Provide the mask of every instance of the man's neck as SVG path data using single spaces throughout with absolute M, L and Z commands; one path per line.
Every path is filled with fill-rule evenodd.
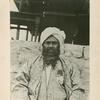
M 52 65 L 53 68 L 55 68 L 56 64 L 59 59 L 59 57 L 50 58 L 44 57 L 43 58 L 43 62 L 45 66 L 45 64 L 48 65 Z

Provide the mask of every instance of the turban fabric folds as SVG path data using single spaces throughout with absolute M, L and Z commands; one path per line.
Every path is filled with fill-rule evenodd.
M 60 45 L 60 54 L 62 55 L 64 52 L 64 44 L 65 36 L 65 32 L 55 27 L 47 27 L 41 34 L 41 36 L 40 41 L 42 45 L 46 39 L 52 35 L 53 36 L 59 41 Z

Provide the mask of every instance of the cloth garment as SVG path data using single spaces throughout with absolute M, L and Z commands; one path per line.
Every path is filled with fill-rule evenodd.
M 51 68 L 52 66 L 50 65 L 46 67 L 46 78 L 47 84 L 48 86 L 49 76 L 50 78 Z
M 41 55 L 37 57 L 33 60 L 34 59 L 30 59 L 23 64 L 23 66 L 20 66 L 19 69 L 14 72 L 13 72 L 15 76 L 11 81 L 11 100 L 82 100 L 84 95 L 85 95 L 85 89 L 82 87 L 80 79 L 80 73 L 77 67 L 69 58 L 65 59 L 66 58 L 62 55 L 64 52 L 64 42 L 65 36 L 64 32 L 54 27 L 47 27 L 42 33 L 41 38 L 40 40 L 41 44 L 51 35 L 53 35 L 59 41 L 60 45 L 60 55 L 54 68 L 51 67 L 47 68 L 49 66 L 44 65 L 43 62 L 43 56 Z M 50 74 L 47 75 L 48 71 Z M 51 69 L 51 72 L 50 70 Z
M 47 86 L 46 77 L 46 68 L 43 64 L 43 58 L 44 57 L 40 56 L 33 61 L 32 59 L 26 62 L 18 71 L 12 73 L 17 74 L 15 75 L 16 77 L 12 80 L 11 81 L 11 100 L 82 100 L 82 96 L 86 95 L 85 94 L 85 90 L 82 86 L 80 80 L 79 70 L 78 70 L 76 65 L 69 60 L 71 59 L 64 59 L 64 57 L 60 57 L 60 58 L 57 62 L 55 69 L 51 69 L 53 68 L 51 67 L 50 79 L 49 77 L 48 85 Z

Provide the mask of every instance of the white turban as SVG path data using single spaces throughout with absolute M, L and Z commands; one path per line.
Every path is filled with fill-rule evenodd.
M 59 29 L 55 27 L 49 27 L 45 29 L 41 34 L 41 36 L 40 41 L 42 45 L 43 43 L 48 37 L 52 35 L 59 41 L 60 45 L 60 54 L 63 54 L 64 52 L 64 44 L 65 36 L 65 32 L 60 30 L 61 29 Z

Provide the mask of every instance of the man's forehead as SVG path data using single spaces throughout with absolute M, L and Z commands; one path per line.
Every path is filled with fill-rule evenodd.
M 58 43 L 58 39 L 52 35 L 51 35 L 44 41 L 57 41 Z

